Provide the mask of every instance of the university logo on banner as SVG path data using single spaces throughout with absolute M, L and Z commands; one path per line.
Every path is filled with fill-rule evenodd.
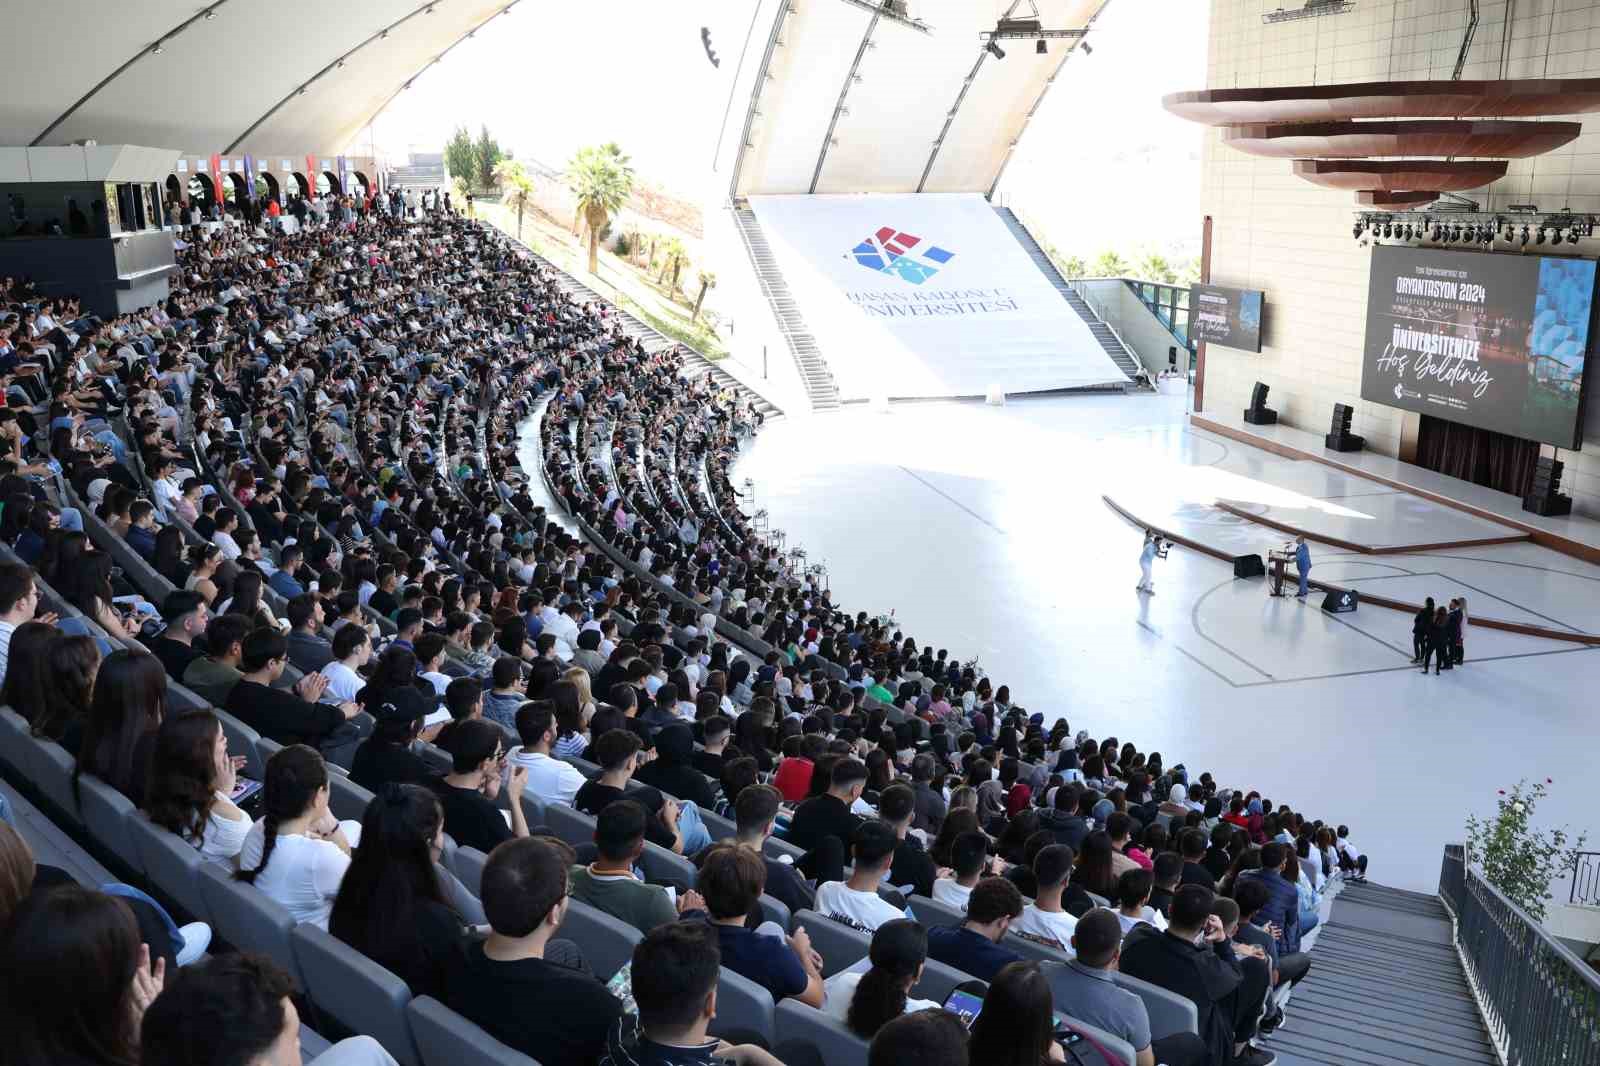
M 933 277 L 954 257 L 954 253 L 931 244 L 918 249 L 923 243 L 920 237 L 889 227 L 883 227 L 853 248 L 851 253 L 859 265 L 876 272 L 894 275 L 911 284 L 920 285 Z

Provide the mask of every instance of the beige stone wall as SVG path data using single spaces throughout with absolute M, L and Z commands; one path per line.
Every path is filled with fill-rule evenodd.
M 1360 400 L 1360 365 L 1370 253 L 1350 236 L 1355 207 L 1352 193 L 1318 188 L 1293 176 L 1290 161 L 1257 159 L 1223 147 L 1217 130 L 1207 132 L 1202 167 L 1202 210 L 1214 218 L 1211 282 L 1265 291 L 1263 352 L 1257 354 L 1208 346 L 1205 400 L 1207 410 L 1242 410 L 1255 380 L 1266 381 L 1282 421 L 1323 432 L 1336 401 L 1356 407 L 1354 431 L 1366 436 L 1371 448 L 1393 456 L 1398 448 L 1401 412 Z M 1450 78 L 1466 25 L 1467 0 L 1357 0 L 1350 13 L 1265 26 L 1260 15 L 1297 0 L 1211 0 L 1208 88 Z M 1514 0 L 1508 38 L 1505 0 L 1482 0 L 1481 18 L 1462 78 L 1600 76 L 1600 3 L 1592 0 Z M 1600 213 L 1600 115 L 1590 115 L 1583 136 L 1557 152 L 1512 163 L 1505 179 L 1467 195 L 1492 212 L 1514 202 Z M 1561 453 L 1568 465 L 1563 487 L 1574 495 L 1576 509 L 1600 517 L 1600 346 L 1591 340 L 1590 394 L 1583 452 Z M 1578 254 L 1600 255 L 1600 239 L 1579 244 Z

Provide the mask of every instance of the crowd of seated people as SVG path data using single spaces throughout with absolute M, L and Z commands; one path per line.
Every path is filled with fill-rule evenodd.
M 552 271 L 482 226 L 437 213 L 414 223 L 376 214 L 286 234 L 228 227 L 179 251 L 181 274 L 165 304 L 107 322 L 15 283 L 0 282 L 0 360 L 11 361 L 0 461 L 0 535 L 17 561 L 0 565 L 0 697 L 90 774 L 233 875 L 546 1064 L 669 1061 L 650 1048 L 705 1033 L 695 948 L 784 997 L 833 1014 L 864 1039 L 913 1043 L 936 1030 L 910 992 L 927 958 L 958 969 L 1036 1025 L 1016 1034 L 976 1019 L 973 1062 L 1056 1056 L 1050 1007 L 1129 1040 L 1144 1065 L 1158 1057 L 1134 1007 L 1099 988 L 1112 950 L 1203 1007 L 1200 1037 L 1157 1049 L 1165 1062 L 1271 1062 L 1252 1042 L 1282 1021 L 1271 989 L 1301 980 L 1310 963 L 1300 946 L 1330 880 L 1366 869 L 1347 832 L 1108 736 L 1100 741 L 1014 704 L 1009 689 L 862 612 L 851 616 L 758 536 L 742 515 L 728 469 L 763 417 L 754 403 L 691 372 L 681 351 L 646 349 L 607 308 L 569 297 Z M 558 931 L 569 897 L 630 924 L 644 936 L 622 996 L 605 990 Z M 862 968 L 827 983 L 806 931 L 761 924 L 763 896 L 872 935 Z M 250 795 L 218 712 L 279 746 Z M 530 818 L 528 798 L 593 818 L 581 859 Z M 344 773 L 375 796 L 359 824 L 332 816 L 329 779 Z M 694 883 L 645 880 L 639 862 L 648 847 L 693 859 Z M 235 996 L 275 1003 L 282 976 L 257 963 L 234 972 Z M 489 856 L 476 895 L 442 861 L 447 845 Z M 534 503 L 533 478 L 597 540 L 580 539 Z M 1037 968 L 1013 946 L 1021 936 L 1060 954 Z M 531 419 L 539 470 L 523 471 L 518 436 Z M 40 607 L 39 588 L 54 590 L 67 619 Z M 149 570 L 114 566 L 113 549 L 136 555 Z

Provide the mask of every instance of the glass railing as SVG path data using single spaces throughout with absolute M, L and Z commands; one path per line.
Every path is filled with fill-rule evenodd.
M 1164 326 L 1193 356 L 1195 348 L 1188 335 L 1188 312 L 1189 288 L 1163 283 L 1124 279 L 1124 283 L 1131 289 Z

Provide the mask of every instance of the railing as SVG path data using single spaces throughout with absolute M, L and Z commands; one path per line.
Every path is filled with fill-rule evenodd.
M 1189 288 L 1162 283 L 1123 279 L 1125 283 L 1173 336 L 1193 355 L 1195 346 L 1188 336 L 1188 310 Z
M 1440 875 L 1439 896 L 1456 918 L 1455 940 L 1476 993 L 1487 1026 L 1509 1066 L 1597 1066 L 1600 1062 L 1600 976 L 1488 883 L 1466 861 L 1461 845 L 1446 846 Z
M 1575 852 L 1569 896 L 1569 904 L 1595 907 L 1600 907 L 1600 852 Z

